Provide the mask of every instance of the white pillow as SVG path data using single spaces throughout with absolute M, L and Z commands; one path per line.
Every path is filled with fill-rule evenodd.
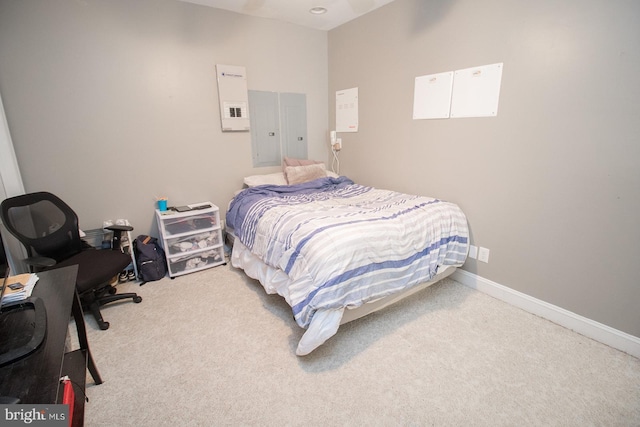
M 248 187 L 253 187 L 261 185 L 289 185 L 283 172 L 277 172 L 277 173 L 258 175 L 249 176 L 244 178 L 244 184 Z M 326 176 L 336 178 L 340 176 L 331 171 L 326 170 Z
M 288 185 L 287 180 L 282 172 L 277 172 L 277 173 L 258 175 L 249 176 L 244 178 L 244 184 L 249 187 L 253 187 L 261 185 Z

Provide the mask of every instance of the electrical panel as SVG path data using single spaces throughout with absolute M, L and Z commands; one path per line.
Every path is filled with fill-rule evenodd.
M 222 131 L 248 131 L 250 127 L 248 104 L 248 96 L 246 72 L 245 67 L 239 66 L 225 65 L 217 64 L 216 68 L 221 117 Z

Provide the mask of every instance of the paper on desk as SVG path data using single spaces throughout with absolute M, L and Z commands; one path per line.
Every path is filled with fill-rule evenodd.
M 39 279 L 37 275 L 28 273 L 14 276 L 10 276 L 7 280 L 5 291 L 1 301 L 1 305 L 5 305 L 11 303 L 21 301 L 31 296 L 34 287 Z M 9 286 L 16 283 L 20 283 L 24 286 L 20 289 L 13 290 Z

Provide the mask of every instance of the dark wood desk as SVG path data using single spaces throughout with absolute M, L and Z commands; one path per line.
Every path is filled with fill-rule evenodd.
M 83 425 L 84 413 L 84 397 L 87 367 L 96 384 L 102 384 L 101 379 L 90 352 L 86 334 L 86 328 L 80 301 L 75 289 L 77 265 L 38 273 L 39 279 L 31 295 L 42 299 L 46 308 L 47 331 L 44 343 L 34 352 L 18 361 L 0 368 L 0 395 L 16 397 L 24 404 L 57 404 L 62 403 L 63 389 L 60 378 L 67 375 L 74 384 L 75 397 L 73 419 L 73 425 Z M 74 316 L 80 349 L 65 353 L 65 345 L 70 319 L 70 313 Z

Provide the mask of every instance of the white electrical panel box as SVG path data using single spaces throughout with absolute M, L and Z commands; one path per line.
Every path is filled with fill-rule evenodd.
M 220 105 L 222 129 L 223 132 L 232 131 L 248 131 L 250 127 L 248 104 L 248 96 L 246 72 L 245 67 L 239 66 L 225 65 L 217 64 L 216 67 L 219 99 Z

